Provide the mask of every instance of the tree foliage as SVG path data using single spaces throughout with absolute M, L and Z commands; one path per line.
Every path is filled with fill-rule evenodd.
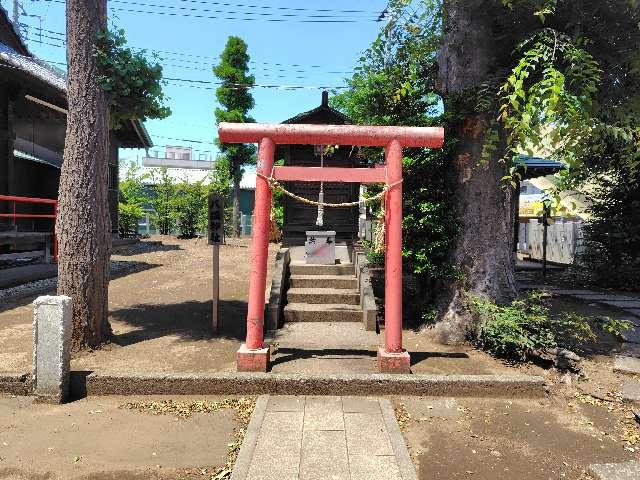
M 206 231 L 207 225 L 207 197 L 210 190 L 203 180 L 192 182 L 185 180 L 177 183 L 175 187 L 175 196 L 172 203 L 173 216 L 176 222 L 177 228 L 183 238 L 193 238 L 200 232 Z
M 220 56 L 220 63 L 213 68 L 213 72 L 222 84 L 216 89 L 216 99 L 222 108 L 215 108 L 216 123 L 226 122 L 245 123 L 255 121 L 247 114 L 254 107 L 254 100 L 249 89 L 255 84 L 255 77 L 249 74 L 249 62 L 250 58 L 247 52 L 247 45 L 240 37 L 230 36 L 223 51 Z M 239 187 L 244 171 L 242 166 L 255 163 L 255 146 L 251 144 L 226 144 L 218 143 L 225 161 L 233 187 L 234 228 L 236 235 L 239 235 Z
M 434 91 L 437 53 L 440 40 L 440 10 L 436 2 L 424 2 L 417 12 L 407 17 L 401 11 L 405 2 L 399 1 L 392 4 L 397 16 L 404 19 L 386 27 L 361 57 L 352 78 L 347 81 L 349 89 L 331 98 L 333 105 L 359 124 L 425 126 L 441 125 L 444 120 L 439 97 Z M 403 254 L 407 268 L 421 280 L 423 292 L 429 292 L 433 283 L 452 278 L 456 275 L 456 269 L 450 264 L 448 256 L 458 228 L 454 205 L 443 171 L 445 158 L 443 151 L 424 149 L 405 149 L 403 167 Z M 381 150 L 363 149 L 361 156 L 383 162 Z
M 138 222 L 144 214 L 144 206 L 149 200 L 143 183 L 144 177 L 140 174 L 136 164 L 132 161 L 128 166 L 125 174 L 125 178 L 120 180 L 119 185 L 119 231 L 121 236 L 126 237 L 137 235 Z
M 118 129 L 126 120 L 143 120 L 149 118 L 162 119 L 168 117 L 172 111 L 164 104 L 165 97 L 162 91 L 162 68 L 160 64 L 151 62 L 146 58 L 144 50 L 135 52 L 126 46 L 126 41 L 124 30 L 112 31 L 105 29 L 100 32 L 96 43 L 95 54 L 102 68 L 99 79 L 101 86 L 108 96 L 110 103 L 110 119 L 113 128 Z
M 153 209 L 152 220 L 160 235 L 169 235 L 175 226 L 174 204 L 176 192 L 176 186 L 173 178 L 169 175 L 167 167 L 160 167 L 153 172 L 151 177 L 153 188 L 150 194 L 149 202 Z

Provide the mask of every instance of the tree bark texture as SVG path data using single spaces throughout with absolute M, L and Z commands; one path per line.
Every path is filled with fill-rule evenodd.
M 233 235 L 238 238 L 241 236 L 240 213 L 240 203 L 239 199 L 240 189 L 240 184 L 234 180 L 233 186 L 232 199 L 232 225 Z
M 68 111 L 63 165 L 61 173 L 59 195 L 59 213 L 56 229 L 59 241 L 59 261 L 58 294 L 71 296 L 73 303 L 73 349 L 94 348 L 100 345 L 110 333 L 108 309 L 109 258 L 111 249 L 110 222 L 108 208 L 108 142 L 109 120 L 107 99 L 98 82 L 99 68 L 98 62 L 93 54 L 97 33 L 106 26 L 106 0 L 66 0 L 68 87 Z
M 514 273 L 515 259 L 513 249 L 514 223 L 513 198 L 519 193 L 505 187 L 501 180 L 510 165 L 501 160 L 505 152 L 505 133 L 499 129 L 499 144 L 490 159 L 483 161 L 481 157 L 487 129 L 492 113 L 474 111 L 474 99 L 467 103 L 466 96 L 473 96 L 482 83 L 496 77 L 509 63 L 510 46 L 494 36 L 497 2 L 480 0 L 445 0 L 445 33 L 439 57 L 439 89 L 444 97 L 445 109 L 454 116 L 447 136 L 457 140 L 450 153 L 450 179 L 459 211 L 461 231 L 453 252 L 453 261 L 461 270 L 461 280 L 456 282 L 441 301 L 442 321 L 435 327 L 443 339 L 453 344 L 474 336 L 476 327 L 465 307 L 465 294 L 471 294 L 501 303 L 511 300 L 516 293 Z

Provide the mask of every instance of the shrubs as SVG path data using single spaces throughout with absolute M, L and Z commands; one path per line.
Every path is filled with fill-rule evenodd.
M 507 306 L 501 306 L 485 300 L 473 297 L 468 298 L 468 308 L 477 318 L 478 329 L 476 342 L 477 346 L 496 356 L 522 362 L 537 352 L 555 348 L 573 348 L 596 340 L 596 331 L 604 331 L 619 336 L 622 330 L 630 328 L 629 322 L 607 319 L 600 321 L 593 317 L 586 317 L 573 312 L 551 315 L 544 301 L 545 292 L 535 291 L 517 299 Z
M 126 237 L 137 235 L 138 222 L 144 213 L 143 208 L 147 199 L 144 191 L 143 178 L 138 174 L 138 170 L 135 164 L 131 163 L 128 169 L 124 180 L 120 181 L 119 201 L 118 210 L 119 211 L 118 228 L 121 236 Z

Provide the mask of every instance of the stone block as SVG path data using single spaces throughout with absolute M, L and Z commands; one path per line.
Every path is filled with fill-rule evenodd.
M 325 396 L 321 397 L 307 397 L 306 400 L 304 420 L 304 431 L 317 430 L 332 430 L 330 431 L 344 430 L 344 420 L 342 408 L 342 402 L 340 397 L 330 396 Z
M 246 346 L 243 342 L 236 354 L 237 367 L 237 371 L 242 372 L 266 372 L 269 366 L 270 352 L 268 346 L 264 348 L 255 350 L 249 350 Z
M 46 403 L 62 403 L 69 399 L 70 363 L 72 324 L 72 307 L 71 298 L 64 296 L 40 296 L 34 302 L 33 337 L 34 341 L 33 356 L 34 394 L 37 400 Z
M 305 261 L 309 264 L 335 265 L 336 261 L 335 244 L 336 231 L 306 231 L 307 238 L 305 244 Z
M 635 381 L 628 381 L 623 384 L 622 389 L 622 400 L 625 402 L 636 403 L 640 403 L 640 383 Z
M 385 350 L 384 346 L 380 346 L 378 349 L 377 357 L 379 372 L 383 373 L 406 374 L 410 374 L 410 358 L 409 353 L 405 350 L 399 353 L 392 353 Z
M 589 470 L 595 475 L 598 480 L 634 480 L 640 478 L 640 463 L 636 462 L 626 462 L 628 463 L 608 464 L 597 464 L 589 466 Z
M 623 373 L 640 374 L 640 358 L 636 358 L 629 356 L 616 356 L 614 360 L 614 364 L 613 369 L 614 371 Z

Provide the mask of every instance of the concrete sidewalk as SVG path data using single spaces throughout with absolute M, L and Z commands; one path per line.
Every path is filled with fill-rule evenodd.
M 368 397 L 266 396 L 259 397 L 231 478 L 235 480 L 289 480 L 378 480 L 417 480 L 416 474 L 394 414 L 393 408 L 388 400 Z

